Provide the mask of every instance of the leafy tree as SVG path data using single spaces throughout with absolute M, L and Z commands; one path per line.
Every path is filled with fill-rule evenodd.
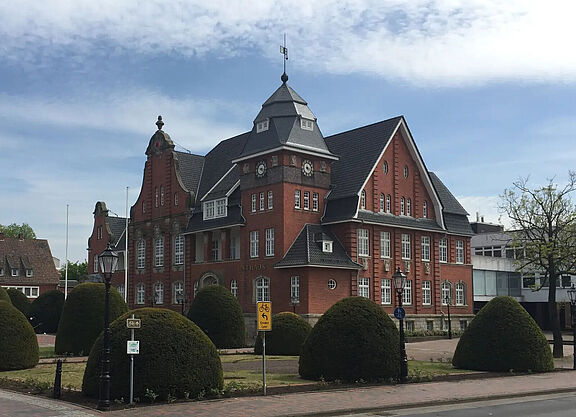
M 79 282 L 84 282 L 88 274 L 88 265 L 87 261 L 81 262 L 77 262 L 73 263 L 68 260 L 68 280 L 76 280 Z M 63 281 L 66 277 L 66 269 L 64 266 L 60 271 L 61 278 Z
M 563 357 L 563 345 L 560 326 L 560 321 L 556 303 L 556 293 L 558 280 L 561 275 L 573 272 L 576 265 L 576 207 L 569 197 L 576 189 L 576 172 L 570 170 L 568 182 L 562 188 L 551 179 L 546 185 L 532 189 L 528 183 L 528 179 L 522 179 L 513 183 L 514 188 L 505 190 L 501 198 L 501 209 L 508 215 L 512 222 L 512 231 L 513 245 L 524 250 L 523 254 L 518 261 L 518 270 L 523 271 L 535 271 L 545 275 L 545 279 L 548 283 L 548 301 L 549 317 L 552 328 L 554 342 L 553 353 L 554 357 Z
M 20 225 L 15 223 L 5 226 L 0 224 L 0 232 L 3 232 L 6 237 L 18 238 L 21 233 L 25 239 L 35 239 L 36 235 L 33 229 L 27 223 L 23 223 Z

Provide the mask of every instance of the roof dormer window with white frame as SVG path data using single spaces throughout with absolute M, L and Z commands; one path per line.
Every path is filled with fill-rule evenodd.
M 206 220 L 217 218 L 226 217 L 227 215 L 227 198 L 222 198 L 216 200 L 208 201 L 203 203 L 203 219 Z
M 311 120 L 305 118 L 301 118 L 301 127 L 304 131 L 305 130 L 313 131 L 314 122 Z
M 257 133 L 260 133 L 269 129 L 269 119 L 264 119 L 266 120 L 261 121 L 256 124 L 256 127 Z

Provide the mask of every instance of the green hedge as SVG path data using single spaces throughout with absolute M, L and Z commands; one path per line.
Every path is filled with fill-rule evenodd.
M 242 310 L 238 301 L 225 287 L 218 285 L 211 285 L 199 290 L 188 312 L 188 318 L 201 328 L 218 348 L 234 348 L 243 347 L 245 343 L 245 327 Z
M 39 349 L 36 335 L 31 325 L 25 316 L 10 303 L 3 300 L 0 303 L 0 371 L 23 369 L 32 368 L 39 362 Z
M 272 316 L 272 330 L 266 333 L 266 350 L 267 354 L 280 355 L 300 355 L 302 347 L 312 328 L 310 324 L 298 315 L 291 312 L 282 312 Z M 262 354 L 262 332 L 258 333 L 254 349 L 256 354 Z
M 84 283 L 75 287 L 69 294 L 64 305 L 55 343 L 55 353 L 59 354 L 88 355 L 96 339 L 104 327 L 105 284 L 99 283 Z M 110 293 L 110 323 L 128 310 L 127 305 L 116 289 L 112 287 Z
M 495 298 L 485 305 L 471 322 L 460 338 L 452 362 L 456 368 L 486 371 L 520 371 L 545 372 L 553 370 L 554 366 L 553 359 L 550 347 L 544 335 L 534 320 L 518 302 L 511 297 L 501 296 Z
M 57 290 L 52 290 L 40 294 L 38 298 L 34 299 L 30 306 L 29 315 L 31 322 L 37 333 L 56 333 L 60 319 L 64 302 L 64 294 Z
M 140 341 L 140 353 L 134 358 L 134 396 L 145 402 L 145 394 L 147 389 L 159 395 L 159 399 L 167 399 L 168 395 L 179 398 L 188 397 L 195 398 L 203 392 L 207 394 L 223 388 L 223 374 L 220 359 L 216 348 L 206 335 L 193 323 L 182 315 L 167 309 L 155 308 L 143 308 L 126 313 L 111 324 L 111 399 L 129 398 L 129 357 L 126 353 L 126 342 L 130 337 L 130 332 L 126 327 L 126 319 L 132 315 L 141 319 L 142 328 L 135 330 L 135 339 Z M 82 389 L 85 394 L 92 397 L 98 397 L 100 363 L 103 335 L 100 335 L 94 345 L 86 366 Z
M 299 372 L 302 378 L 316 380 L 323 378 L 328 381 L 337 380 L 352 382 L 360 380 L 373 381 L 399 377 L 399 333 L 393 322 L 383 310 L 371 300 L 363 297 L 348 297 L 334 304 L 319 320 L 313 328 L 303 346 L 299 364 Z
M 6 289 L 0 286 L 0 301 L 5 301 L 9 303 L 11 303 L 11 299 Z
M 9 288 L 7 292 L 14 307 L 16 307 L 24 316 L 28 318 L 30 309 L 31 303 L 27 296 L 21 291 L 14 288 Z

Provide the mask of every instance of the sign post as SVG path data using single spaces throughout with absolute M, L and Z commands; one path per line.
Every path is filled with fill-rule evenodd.
M 266 383 L 266 341 L 265 336 L 267 331 L 271 331 L 272 327 L 271 314 L 272 316 L 271 302 L 257 302 L 257 330 L 262 332 L 262 337 L 263 353 L 262 357 L 263 381 L 263 394 L 265 397 L 267 388 Z
M 132 405 L 133 403 L 134 379 L 134 355 L 139 353 L 139 341 L 134 341 L 134 330 L 141 328 L 141 319 L 136 319 L 132 313 L 132 317 L 126 320 L 126 324 L 127 328 L 131 330 L 131 340 L 127 341 L 127 352 L 130 356 L 130 385 L 129 404 Z

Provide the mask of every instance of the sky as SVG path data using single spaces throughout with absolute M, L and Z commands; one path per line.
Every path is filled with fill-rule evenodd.
M 429 171 L 436 172 L 475 220 L 477 211 L 490 223 L 507 222 L 498 209 L 499 196 L 518 179 L 528 177 L 535 187 L 553 179 L 561 185 L 576 164 L 576 55 L 574 51 L 576 3 L 569 0 L 376 0 L 254 1 L 62 0 L 3 0 L 0 4 L 0 206 L 0 224 L 29 223 L 39 238 L 48 239 L 53 256 L 66 260 L 66 225 L 68 208 L 68 260 L 85 261 L 87 241 L 92 231 L 95 202 L 104 200 L 111 212 L 125 216 L 127 186 L 130 206 L 136 201 L 141 185 L 146 148 L 159 114 L 164 117 L 164 129 L 181 149 L 202 155 L 223 139 L 250 130 L 261 105 L 281 83 L 283 60 L 279 46 L 287 35 L 289 84 L 308 102 L 325 136 L 404 114 Z

